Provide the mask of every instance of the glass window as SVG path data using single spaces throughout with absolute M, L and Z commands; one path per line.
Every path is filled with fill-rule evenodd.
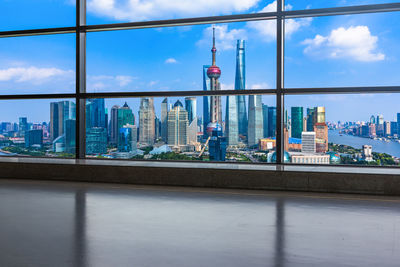
M 286 0 L 285 3 L 286 4 L 285 9 L 288 10 L 309 9 L 324 8 L 336 7 L 353 6 L 361 5 L 376 4 L 394 3 L 399 1 L 393 0 Z
M 275 97 L 267 95 L 247 96 L 233 96 L 172 97 L 112 99 L 88 99 L 86 105 L 86 152 L 88 157 L 164 160 L 224 161 L 231 162 L 271 162 L 275 156 L 275 146 L 276 118 Z
M 383 166 L 398 166 L 400 161 L 400 141 L 399 136 L 400 124 L 400 110 L 396 110 L 400 98 L 400 94 L 387 94 L 380 94 L 310 95 L 290 95 L 285 97 L 286 110 L 285 115 L 285 149 L 293 163 L 303 158 L 307 163 L 315 160 L 329 164 L 341 164 Z
M 286 88 L 329 87 L 341 87 L 351 86 L 355 87 L 370 86 L 391 86 L 400 84 L 399 65 L 400 52 L 398 48 L 400 25 L 396 22 L 400 20 L 399 12 L 390 13 L 368 14 L 343 16 L 321 17 L 309 19 L 307 29 L 296 34 L 287 35 L 285 46 L 285 84 Z M 286 20 L 286 30 L 292 31 L 296 26 Z
M 46 157 L 60 157 L 71 158 L 75 157 L 76 121 L 75 117 L 76 109 L 74 101 L 68 99 L 46 100 L 4 100 L 0 101 L 0 156 L 23 156 Z
M 75 34 L 59 34 L 57 35 L 49 35 L 25 37 L 0 38 L 0 95 L 25 94 L 45 94 L 68 93 L 75 93 Z
M 16 0 L 0 0 L 1 13 L 0 20 L 0 31 L 19 30 L 45 28 L 56 27 L 75 26 L 76 22 L 76 13 L 75 8 L 76 4 L 76 0 Z
M 88 33 L 87 40 L 87 83 L 88 92 L 164 91 L 208 90 L 209 78 L 207 71 L 212 64 L 213 28 L 215 29 L 216 64 L 219 77 L 219 89 L 269 89 L 275 87 L 276 47 L 272 33 L 265 33 L 265 39 L 260 39 L 261 32 L 252 23 L 276 24 L 272 21 L 238 23 L 162 28 Z
M 225 0 L 203 1 L 193 1 L 181 0 L 169 1 L 147 0 L 132 1 L 120 0 L 109 1 L 87 0 L 87 18 L 88 24 L 101 24 L 125 22 L 131 22 L 157 20 L 179 19 L 184 18 L 239 14 L 261 12 L 272 12 L 276 11 L 276 1 L 268 0 Z

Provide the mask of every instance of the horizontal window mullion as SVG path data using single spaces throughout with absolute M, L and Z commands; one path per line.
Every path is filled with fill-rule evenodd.
M 353 6 L 337 7 L 314 9 L 283 11 L 282 14 L 285 19 L 292 18 L 314 17 L 323 16 L 346 15 L 358 14 L 369 13 L 374 13 L 387 12 L 400 11 L 400 3 L 389 3 L 387 4 L 365 5 Z
M 338 93 L 336 94 L 351 93 L 357 94 L 370 93 L 400 93 L 400 86 L 378 86 L 374 87 L 337 87 L 315 88 L 287 88 L 282 90 L 284 94 L 290 95 L 303 94 L 333 94 Z
M 70 33 L 74 33 L 77 31 L 77 27 L 62 27 L 60 28 L 53 28 L 35 29 L 25 30 L 5 31 L 0 31 L 0 38 L 13 37 L 31 36 L 44 35 L 63 34 Z

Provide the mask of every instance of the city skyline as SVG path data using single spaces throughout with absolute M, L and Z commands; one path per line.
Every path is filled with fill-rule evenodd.
M 400 82 L 395 72 L 399 67 L 399 53 L 397 49 L 399 25 L 391 22 L 398 21 L 398 13 L 390 13 L 324 17 L 305 20 L 292 20 L 287 26 L 285 69 L 285 85 L 289 87 L 312 87 L 382 85 L 396 85 Z M 208 53 L 207 42 L 211 33 L 211 25 L 197 25 L 188 27 L 171 27 L 159 29 L 133 30 L 97 33 L 89 33 L 87 37 L 88 92 L 118 91 L 203 90 L 202 78 L 198 68 L 207 63 Z M 2 59 L 0 65 L 0 93 L 51 93 L 74 92 L 75 41 L 73 33 L 53 36 L 41 36 L 14 38 L 7 38 L 0 40 L 0 55 Z M 237 39 L 244 39 L 246 43 L 247 88 L 275 88 L 276 50 L 273 31 L 259 32 L 260 24 L 268 28 L 271 23 L 247 23 L 216 24 L 217 44 L 221 46 L 218 54 L 219 66 L 225 71 L 221 81 L 221 89 L 235 89 L 235 60 Z M 30 115 L 34 121 L 47 120 L 39 115 L 47 113 L 47 108 L 35 104 L 33 99 L 31 104 L 16 108 L 2 101 L 2 105 L 11 113 L 17 113 L 17 110 Z M 352 112 L 339 110 L 334 113 L 330 112 L 328 120 L 361 120 L 369 115 L 363 107 L 362 100 L 352 101 L 352 107 L 359 113 L 357 118 L 346 116 L 357 115 Z M 391 116 L 390 106 L 395 106 L 397 101 L 381 95 L 373 95 L 378 105 L 372 113 L 382 113 L 386 117 Z M 273 1 L 255 1 L 247 11 L 256 11 L 273 9 Z M 334 43 L 334 37 L 353 36 L 346 49 Z M 319 1 L 308 2 L 312 7 L 349 5 L 340 1 L 323 4 Z M 306 8 L 305 1 L 286 2 L 293 9 Z M 92 6 L 88 10 L 88 17 L 101 19 L 102 15 L 91 10 Z M 314 96 L 301 100 L 299 105 L 308 106 Z M 316 48 L 315 37 L 320 36 L 324 41 L 322 46 Z M 57 3 L 58 7 L 71 8 L 66 3 Z M 357 1 L 352 3 L 366 4 L 372 1 Z M 342 51 L 346 54 L 337 54 L 333 57 L 335 51 Z M 233 9 L 219 13 L 235 13 Z M 369 43 L 369 47 L 363 47 L 362 43 Z M 355 51 L 367 51 L 361 55 Z M 158 74 L 154 80 L 153 71 Z M 360 38 L 369 42 L 359 42 Z M 12 3 L 6 3 L 11 9 Z M 314 54 L 309 51 L 319 52 Z M 24 1 L 18 1 L 23 5 Z

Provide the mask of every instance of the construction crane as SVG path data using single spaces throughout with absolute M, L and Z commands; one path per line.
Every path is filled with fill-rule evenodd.
M 211 137 L 212 136 L 209 136 L 206 141 L 199 155 L 199 158 L 201 158 L 203 153 L 204 153 L 205 150 L 208 145 L 209 141 Z

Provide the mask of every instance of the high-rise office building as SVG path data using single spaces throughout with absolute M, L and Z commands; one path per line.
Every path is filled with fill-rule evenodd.
M 98 127 L 107 128 L 106 115 L 105 102 L 103 98 L 98 98 L 100 99 L 88 99 L 86 103 L 86 128 Z
M 31 130 L 25 131 L 25 146 L 26 148 L 30 148 L 35 145 L 41 147 L 43 144 L 43 131 L 40 129 L 36 129 L 38 130 Z
M 228 145 L 231 146 L 238 145 L 239 137 L 238 120 L 238 116 L 237 101 L 236 96 L 226 96 L 226 100 L 225 127 L 225 137 L 226 135 Z
M 381 125 L 383 125 L 384 121 L 384 119 L 383 115 L 377 115 L 376 118 L 376 124 Z
M 169 111 L 168 116 L 168 145 L 178 148 L 181 146 L 186 146 L 188 143 L 188 128 L 189 124 L 188 119 L 188 113 L 183 107 L 182 103 L 178 100 L 174 105 L 173 109 Z
M 315 123 L 314 128 L 315 136 L 316 148 L 316 152 L 319 153 L 326 153 L 328 150 L 328 128 L 326 124 L 327 123 Z
M 246 84 L 245 61 L 245 40 L 237 40 L 236 57 L 236 63 L 235 86 L 235 90 L 246 90 Z M 238 127 L 239 135 L 246 136 L 247 134 L 247 130 L 248 122 L 246 106 L 245 95 L 236 95 L 237 105 Z
M 135 118 L 131 108 L 130 108 L 126 102 L 125 102 L 123 106 L 118 109 L 117 118 L 117 128 L 119 133 L 119 129 L 123 127 L 125 124 L 135 125 Z
M 325 111 L 325 107 L 315 107 L 314 109 L 315 113 L 314 111 L 315 120 L 314 118 L 314 123 L 325 123 L 326 121 Z
M 120 107 L 121 106 L 115 105 L 111 108 L 110 125 L 110 143 L 114 145 L 116 145 L 118 142 L 118 111 Z
M 316 108 L 307 108 L 307 115 L 306 113 L 307 117 L 306 116 L 307 120 L 307 124 L 306 131 L 310 131 L 309 132 L 313 131 L 315 122 L 314 113 L 315 115 Z
M 155 136 L 155 117 L 154 102 L 153 98 L 142 98 L 140 103 L 139 114 L 139 142 L 146 145 L 152 145 L 154 144 Z
M 316 133 L 314 132 L 302 132 L 301 135 L 302 145 L 301 152 L 304 153 L 315 153 L 316 151 Z
M 275 137 L 276 135 L 276 107 L 268 107 L 268 137 Z
M 206 138 L 208 136 L 206 132 L 207 126 L 210 122 L 210 96 L 203 96 L 203 119 L 202 117 L 203 125 L 203 136 Z M 203 91 L 210 91 L 211 89 L 211 81 L 207 74 L 208 69 L 211 65 L 203 65 Z
M 161 137 L 164 142 L 167 143 L 168 129 L 168 118 L 167 118 L 169 110 L 168 101 L 168 99 L 166 98 L 162 101 L 161 106 L 161 116 L 160 120 L 161 124 Z
M 303 107 L 291 107 L 291 116 L 292 130 L 291 128 L 292 134 L 290 135 L 294 138 L 301 138 L 301 135 L 303 131 Z
M 76 145 L 76 120 L 74 119 L 67 119 L 65 122 L 65 152 L 68 153 L 75 153 Z
M 119 129 L 118 144 L 118 151 L 121 152 L 130 152 L 136 150 L 137 146 L 137 126 L 135 125 L 127 124 L 125 125 Z
M 27 118 L 25 117 L 20 117 L 19 120 L 19 127 L 18 131 L 20 136 L 25 136 L 25 132 L 29 130 L 28 121 L 27 123 Z
M 389 136 L 391 135 L 391 123 L 389 121 L 385 121 L 383 125 L 384 127 L 384 136 L 388 137 Z
M 249 110 L 248 115 L 249 113 L 248 124 L 248 145 L 251 147 L 257 145 L 260 139 L 263 138 L 263 120 L 262 103 L 262 99 L 261 95 L 250 95 L 249 98 Z
M 57 102 L 50 102 L 50 137 L 53 142 L 57 137 L 64 135 L 67 129 L 66 120 L 75 120 L 76 114 L 76 104 L 71 101 L 61 101 Z
M 86 154 L 90 155 L 95 154 L 103 154 L 107 152 L 107 133 L 106 128 L 102 127 L 93 127 L 89 128 L 86 128 Z
M 374 115 L 371 115 L 370 119 L 370 123 L 373 124 L 377 123 L 376 122 L 376 119 Z
M 192 122 L 196 116 L 197 106 L 197 101 L 196 97 L 185 97 L 185 108 L 188 114 L 189 125 Z
M 392 136 L 399 133 L 398 132 L 397 122 L 393 121 L 390 122 L 391 134 Z
M 263 137 L 265 138 L 269 137 L 268 134 L 268 125 L 269 127 L 268 118 L 268 106 L 264 104 L 262 104 L 263 120 Z M 285 127 L 287 123 L 286 122 L 285 120 Z

